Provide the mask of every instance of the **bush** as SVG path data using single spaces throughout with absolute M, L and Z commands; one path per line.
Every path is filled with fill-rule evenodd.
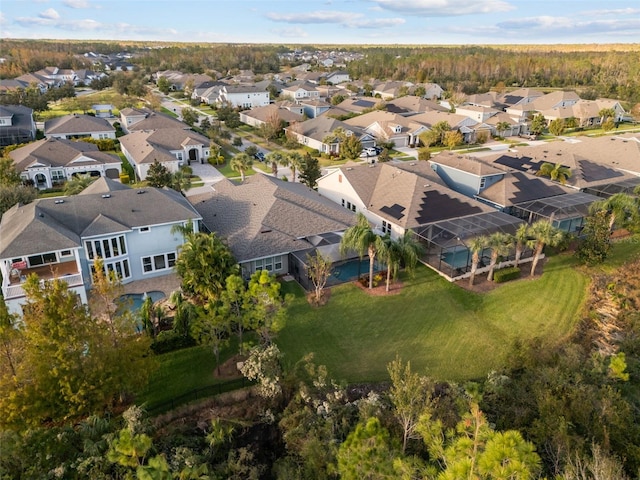
M 501 283 L 518 278 L 520 277 L 521 271 L 519 267 L 509 267 L 494 271 L 493 280 L 497 283 Z
M 129 184 L 130 182 L 130 178 L 128 174 L 126 173 L 120 173 L 119 178 L 121 183 L 124 184 Z
M 186 336 L 180 335 L 171 330 L 161 332 L 157 335 L 156 340 L 152 343 L 151 348 L 155 354 L 161 354 L 195 346 L 197 342 L 190 336 Z

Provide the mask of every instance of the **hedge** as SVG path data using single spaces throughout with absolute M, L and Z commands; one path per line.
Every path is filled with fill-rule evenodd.
M 493 278 L 496 283 L 501 283 L 518 278 L 520 277 L 521 271 L 519 267 L 508 267 L 495 271 Z

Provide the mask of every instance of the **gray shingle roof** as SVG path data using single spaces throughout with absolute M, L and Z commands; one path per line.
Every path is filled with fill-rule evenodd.
M 98 193 L 59 198 L 39 199 L 28 205 L 17 205 L 4 214 L 0 223 L 0 258 L 4 258 L 76 247 L 80 245 L 80 236 L 115 233 L 138 227 L 175 223 L 201 218 L 184 197 L 174 190 L 153 188 L 139 189 L 128 188 L 124 190 L 112 190 L 109 194 Z
M 83 134 L 90 133 L 115 132 L 115 128 L 105 119 L 93 116 L 87 115 L 72 114 L 48 120 L 44 123 L 44 129 L 45 135 L 64 134 Z
M 282 181 L 262 174 L 247 178 L 244 184 L 236 185 L 227 180 L 216 183 L 213 192 L 198 196 L 189 197 L 197 211 L 202 215 L 205 225 L 225 239 L 239 262 L 297 251 L 311 246 L 301 238 L 324 233 L 344 230 L 355 223 L 354 214 L 335 204 L 302 184 Z

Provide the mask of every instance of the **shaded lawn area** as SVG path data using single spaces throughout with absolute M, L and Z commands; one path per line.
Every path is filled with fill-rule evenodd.
M 320 308 L 309 307 L 300 287 L 290 281 L 285 289 L 296 293 L 296 299 L 290 311 L 287 325 L 279 334 L 276 341 L 285 355 L 285 363 L 289 369 L 307 353 L 314 352 L 314 363 L 327 366 L 331 377 L 351 383 L 388 380 L 386 365 L 398 355 L 405 361 L 410 361 L 414 370 L 440 380 L 460 381 L 484 377 L 491 369 L 499 367 L 516 339 L 527 339 L 539 336 L 560 339 L 569 332 L 578 318 L 584 300 L 588 277 L 572 267 L 575 262 L 572 256 L 562 255 L 550 259 L 541 278 L 513 281 L 483 295 L 470 292 L 448 282 L 426 267 L 420 267 L 414 280 L 404 278 L 405 285 L 400 295 L 373 297 L 352 284 L 333 287 L 329 304 Z

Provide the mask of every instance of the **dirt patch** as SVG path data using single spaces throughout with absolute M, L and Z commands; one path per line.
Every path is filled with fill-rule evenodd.
M 213 376 L 214 374 L 214 378 L 219 379 L 229 380 L 238 378 L 242 376 L 242 374 L 237 367 L 239 362 L 243 362 L 246 358 L 245 356 L 238 354 L 232 357 L 225 362 L 218 368 L 214 369 Z
M 474 285 L 469 285 L 469 279 L 467 278 L 461 279 L 456 281 L 455 284 L 466 290 L 478 293 L 484 293 L 499 287 L 503 284 L 487 280 L 487 273 L 483 273 L 479 275 L 477 274 L 474 279 Z M 547 259 L 543 258 L 538 263 L 533 276 L 530 276 L 531 263 L 525 263 L 520 265 L 521 271 L 521 277 L 518 279 L 511 280 L 505 283 L 519 282 L 526 281 L 538 278 L 543 274 L 544 269 Z
M 311 306 L 318 307 L 322 306 L 327 304 L 331 296 L 331 288 L 324 288 L 321 296 L 320 301 L 316 299 L 315 291 L 307 293 L 306 298 L 308 302 Z

